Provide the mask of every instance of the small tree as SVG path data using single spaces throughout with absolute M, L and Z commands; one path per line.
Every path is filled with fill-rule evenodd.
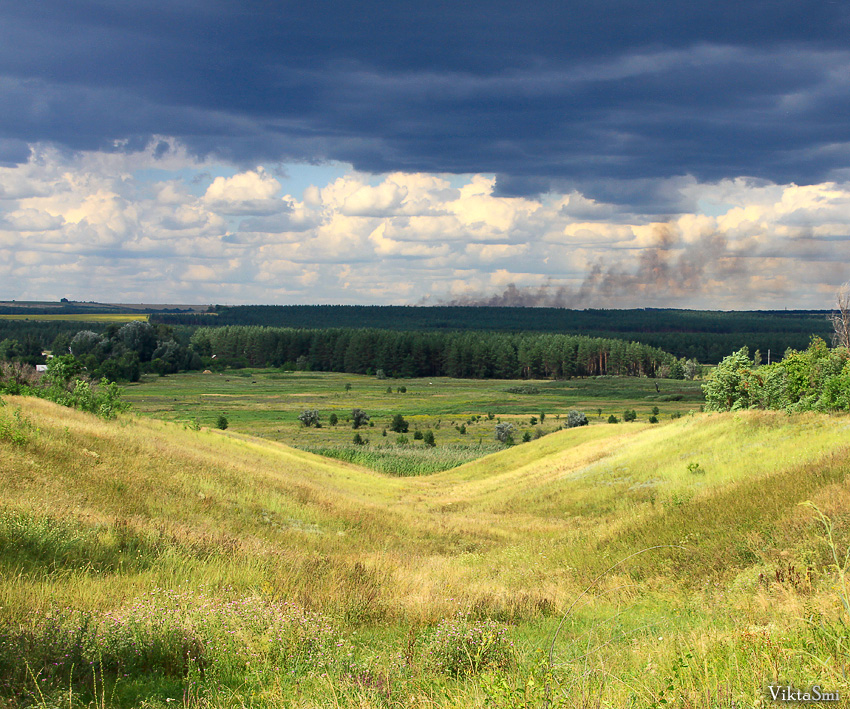
M 365 445 L 368 441 L 362 437 L 359 432 L 354 434 L 352 441 L 354 445 Z
M 515 426 L 510 423 L 506 422 L 496 424 L 494 432 L 495 439 L 506 445 L 513 445 L 513 436 L 516 430 Z
M 434 435 L 430 429 L 425 432 L 424 437 L 424 444 L 428 446 L 434 447 L 436 445 Z
M 633 409 L 624 411 L 623 420 L 627 422 L 635 421 L 637 417 L 636 411 Z
M 465 435 L 467 433 L 466 424 L 462 424 L 458 427 L 458 431 L 461 435 Z
M 387 378 L 385 372 L 382 368 L 378 368 L 375 375 L 378 380 L 384 380 Z
M 528 430 L 523 433 L 522 441 L 523 443 L 532 441 L 531 440 L 531 434 Z
M 614 415 L 612 414 L 608 416 L 607 422 L 610 424 L 615 424 L 619 423 L 619 419 Z
M 401 414 L 394 414 L 390 427 L 390 430 L 397 433 L 406 433 L 409 428 L 409 423 L 405 420 Z
M 572 410 L 568 412 L 567 419 L 567 427 L 570 428 L 585 426 L 589 423 L 585 413 L 577 410 Z
M 228 427 L 228 420 L 224 414 L 219 414 L 216 421 L 216 427 L 221 430 L 226 430 Z
M 356 408 L 352 410 L 352 428 L 357 429 L 364 425 L 368 422 L 370 417 L 362 409 Z
M 834 329 L 833 345 L 850 349 L 850 283 L 845 283 L 839 290 L 836 297 L 837 301 L 836 306 L 836 311 L 829 317 Z
M 414 440 L 422 440 L 423 438 L 423 434 L 421 430 L 417 429 L 414 432 L 413 436 Z
M 338 421 L 338 417 L 336 413 L 331 413 L 329 417 L 329 421 L 330 425 L 335 426 L 337 425 Z
M 309 427 L 314 426 L 318 428 L 320 427 L 319 415 L 317 410 L 305 410 L 297 417 L 304 427 Z

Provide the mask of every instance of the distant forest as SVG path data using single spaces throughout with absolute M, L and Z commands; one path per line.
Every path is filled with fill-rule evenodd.
M 234 325 L 256 325 L 302 329 L 359 328 L 405 331 L 467 331 L 555 333 L 640 342 L 667 351 L 678 357 L 713 364 L 744 346 L 774 360 L 781 357 L 788 348 L 804 350 L 815 335 L 830 341 L 833 330 L 827 318 L 828 311 L 737 311 L 729 312 L 662 309 L 602 310 L 576 310 L 549 308 L 434 306 L 430 307 L 396 306 L 306 306 L 215 306 L 216 315 L 154 314 L 151 321 L 175 325 L 212 327 Z
M 692 359 L 705 364 L 714 364 L 743 347 L 760 352 L 763 361 L 781 359 L 787 349 L 805 350 L 814 335 L 830 342 L 833 332 L 827 311 L 737 311 L 729 312 L 662 309 L 603 310 L 577 310 L 542 308 L 436 306 L 432 307 L 394 306 L 318 306 L 214 306 L 209 314 L 186 312 L 150 312 L 150 322 L 159 329 L 159 341 L 175 340 L 186 351 L 193 335 L 201 328 L 216 328 L 232 326 L 258 326 L 309 331 L 334 330 L 380 330 L 392 332 L 468 333 L 485 331 L 490 333 L 582 335 L 594 339 L 609 339 L 640 343 L 670 353 L 680 359 Z M 18 357 L 36 360 L 43 349 L 56 349 L 82 330 L 93 331 L 109 339 L 117 329 L 116 324 L 49 320 L 9 320 L 0 318 L 0 344 L 5 340 L 18 342 Z M 135 309 L 69 302 L 7 306 L 2 309 L 20 314 L 95 312 L 141 312 Z
M 272 366 L 292 369 L 386 375 L 394 377 L 516 378 L 568 378 L 595 375 L 656 376 L 663 372 L 665 376 L 686 377 L 685 365 L 666 352 L 637 342 L 549 333 L 435 332 L 412 332 L 372 329 L 297 329 L 254 326 L 228 326 L 198 329 L 191 338 L 191 348 L 204 360 L 234 366 Z

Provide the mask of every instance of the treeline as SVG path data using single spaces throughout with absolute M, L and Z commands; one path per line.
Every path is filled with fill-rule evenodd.
M 432 306 L 426 307 L 394 306 L 293 305 L 289 306 L 215 306 L 216 315 L 152 314 L 152 320 L 173 325 L 220 327 L 231 325 L 253 325 L 302 329 L 329 329 L 368 328 L 405 331 L 439 331 L 545 332 L 639 341 L 664 350 L 682 358 L 693 358 L 705 363 L 716 363 L 730 352 L 746 346 L 752 351 L 772 352 L 776 358 L 787 349 L 805 349 L 813 335 L 828 339 L 832 331 L 826 311 L 744 311 L 728 312 L 661 309 L 601 310 L 575 310 L 555 308 Z
M 142 372 L 153 372 L 162 375 L 190 369 L 201 369 L 204 364 L 189 342 L 190 332 L 184 328 L 176 329 L 163 324 L 153 325 L 145 321 L 134 321 L 124 324 L 113 323 L 99 327 L 87 326 L 84 330 L 79 323 L 39 323 L 37 328 L 32 325 L 15 330 L 11 328 L 0 329 L 0 335 L 18 334 L 20 338 L 5 337 L 0 340 L 0 360 L 33 366 L 48 362 L 42 351 L 50 351 L 54 356 L 71 355 L 89 377 L 96 379 L 105 378 L 111 381 L 138 381 Z
M 765 366 L 758 354 L 752 359 L 747 348 L 743 348 L 722 360 L 703 386 L 707 410 L 728 411 L 747 409 L 784 409 L 788 411 L 850 411 L 850 352 L 844 347 L 829 348 L 822 339 L 814 337 L 808 348 L 802 351 L 787 351 L 781 362 Z
M 480 332 L 403 332 L 373 329 L 328 329 L 318 330 L 260 327 L 225 326 L 216 328 L 200 328 L 191 337 L 191 347 L 200 356 L 221 366 L 268 366 L 317 371 L 331 371 L 404 377 L 445 376 L 459 378 L 568 378 L 597 375 L 655 376 L 663 371 L 680 370 L 683 366 L 671 354 L 644 344 L 620 340 L 556 334 L 523 334 Z

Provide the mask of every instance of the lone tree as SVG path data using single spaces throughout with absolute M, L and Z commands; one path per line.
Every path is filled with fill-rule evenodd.
M 514 425 L 506 422 L 507 423 L 498 423 L 495 427 L 494 434 L 496 439 L 500 442 L 507 445 L 513 445 L 513 434 L 515 433 L 516 429 Z
M 352 425 L 353 429 L 357 429 L 364 425 L 368 422 L 370 417 L 362 409 L 356 408 L 352 410 Z
M 567 428 L 571 428 L 583 426 L 587 426 L 589 423 L 585 413 L 577 410 L 569 410 L 567 417 Z
M 405 420 L 401 414 L 394 414 L 390 427 L 391 431 L 399 433 L 406 433 L 409 428 L 409 423 Z
M 834 329 L 833 345 L 850 349 L 850 283 L 845 283 L 838 291 L 837 296 L 836 311 L 829 317 Z
M 318 412 L 317 410 L 304 410 L 298 417 L 303 426 L 308 427 L 314 426 L 318 428 L 321 427 Z

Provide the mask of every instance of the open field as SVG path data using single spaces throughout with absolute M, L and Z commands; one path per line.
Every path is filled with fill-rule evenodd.
M 838 691 L 845 707 L 849 694 L 847 583 L 837 567 L 850 540 L 849 417 L 758 412 L 689 415 L 654 426 L 643 422 L 563 430 L 433 476 L 391 477 L 235 431 L 200 430 L 132 415 L 109 423 L 41 400 L 8 397 L 0 412 L 0 485 L 0 696 L 7 705 L 81 706 L 97 700 L 98 706 L 183 706 L 542 707 L 549 687 L 550 707 L 763 707 L 765 687 L 777 681 Z M 586 591 L 559 631 L 551 666 L 544 659 L 561 616 Z M 830 538 L 807 500 L 811 500 L 835 522 Z
M 127 387 L 125 398 L 142 414 L 168 420 L 196 421 L 212 427 L 220 413 L 226 416 L 231 430 L 277 441 L 303 449 L 327 452 L 388 472 L 409 470 L 411 456 L 430 461 L 418 472 L 432 472 L 477 458 L 502 448 L 494 439 L 495 423 L 512 422 L 517 428 L 517 443 L 525 432 L 536 435 L 560 430 L 570 409 L 584 410 L 592 425 L 605 423 L 611 413 L 622 419 L 624 409 L 634 409 L 642 422 L 647 420 L 655 406 L 660 420 L 699 409 L 703 399 L 700 382 L 621 377 L 602 377 L 564 381 L 429 379 L 386 379 L 337 373 L 283 372 L 276 370 L 228 370 L 217 374 L 185 373 L 161 378 L 147 375 L 141 383 Z M 368 446 L 352 446 L 351 410 L 357 407 L 366 411 L 373 425 L 360 430 L 369 442 Z M 394 414 L 402 414 L 410 426 L 405 444 L 397 444 L 398 434 L 388 430 Z M 306 409 L 320 411 L 322 428 L 304 428 L 297 417 Z M 428 451 L 421 440 L 412 438 L 416 430 L 433 432 L 437 450 Z M 340 422 L 332 427 L 328 418 L 335 412 Z M 531 425 L 532 416 L 539 422 Z
M 71 321 L 105 323 L 125 323 L 138 320 L 147 321 L 149 316 L 145 314 L 101 313 L 77 313 L 73 314 L 65 313 L 58 313 L 54 314 L 0 314 L 0 319 L 11 320 L 54 321 Z

